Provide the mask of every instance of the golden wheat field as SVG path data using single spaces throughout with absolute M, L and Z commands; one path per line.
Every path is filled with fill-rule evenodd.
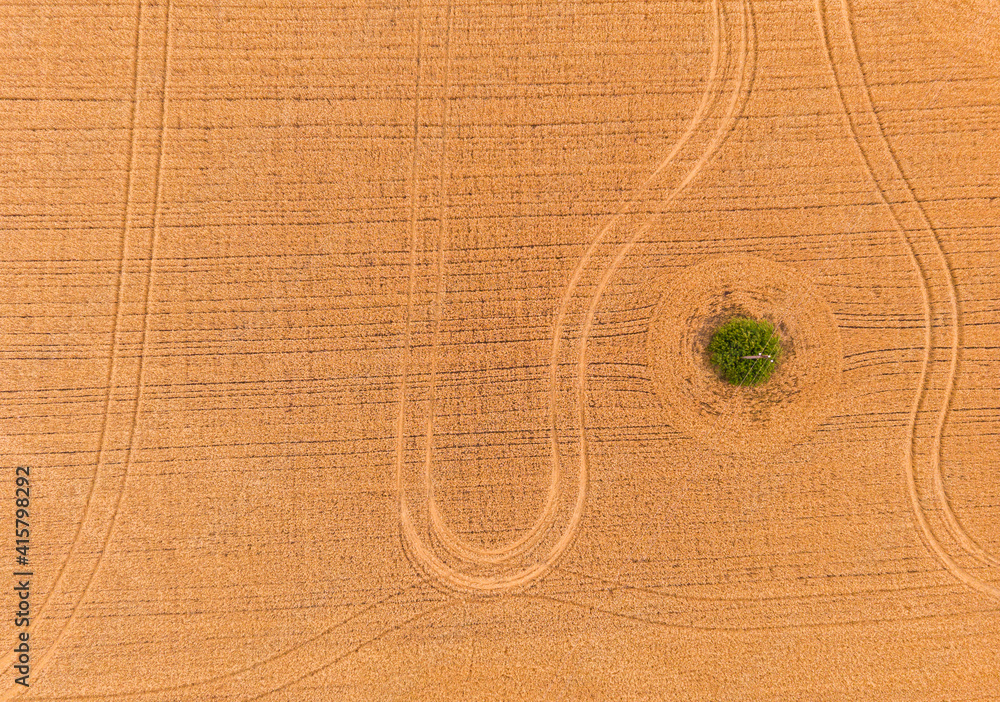
M 387 2 L 112 0 L 8 3 L 0 7 L 0 491 L 4 504 L 0 699 L 146 702 L 572 700 L 982 702 L 1000 697 L 1000 6 L 993 0 L 588 0 Z M 770 321 L 780 333 L 784 356 L 768 382 L 748 388 L 723 382 L 704 351 L 714 330 L 734 314 Z

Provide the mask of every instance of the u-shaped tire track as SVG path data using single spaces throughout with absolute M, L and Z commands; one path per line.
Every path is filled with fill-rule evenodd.
M 499 548 L 491 549 L 480 548 L 466 543 L 446 525 L 434 498 L 431 476 L 434 410 L 433 402 L 435 372 L 431 371 L 431 398 L 426 441 L 427 445 L 424 471 L 430 521 L 434 535 L 444 547 L 460 558 L 483 564 L 497 565 L 509 562 L 533 548 L 542 540 L 556 521 L 560 490 L 562 460 L 558 443 L 555 411 L 557 386 L 559 345 L 572 297 L 594 252 L 614 224 L 636 201 L 661 172 L 673 161 L 697 130 L 719 91 L 719 77 L 723 46 L 722 35 L 722 13 L 717 2 L 713 7 L 713 35 L 712 56 L 706 87 L 693 117 L 673 148 L 639 187 L 631 199 L 623 201 L 616 209 L 616 213 L 598 233 L 578 262 L 559 302 L 553 336 L 553 344 L 549 367 L 550 389 L 550 445 L 552 465 L 549 484 L 542 509 L 537 520 L 522 537 Z M 448 75 L 447 65 L 450 28 L 449 24 L 446 51 L 445 82 Z M 439 299 L 434 322 L 436 326 L 440 320 L 441 304 Z M 438 288 L 442 287 L 443 272 L 439 263 Z M 442 168 L 446 155 L 442 152 Z
M 401 530 L 407 549 L 423 570 L 447 586 L 474 593 L 497 592 L 526 585 L 549 570 L 572 542 L 584 514 L 588 477 L 586 422 L 586 357 L 588 340 L 604 290 L 621 263 L 658 216 L 689 186 L 731 132 L 741 103 L 745 98 L 752 52 L 751 11 L 748 0 L 740 3 L 743 23 L 736 65 L 737 77 L 731 99 L 726 104 L 716 131 L 679 183 L 658 203 L 658 213 L 646 217 L 627 240 L 617 246 L 617 254 L 598 271 L 599 279 L 587 304 L 574 368 L 580 460 L 576 500 L 564 531 L 545 556 L 531 566 L 498 577 L 466 574 L 445 562 L 418 535 L 406 497 L 405 452 L 406 393 L 409 374 L 410 345 L 417 262 L 416 210 L 411 215 L 410 280 L 408 299 L 396 453 Z M 720 77 L 720 69 L 727 47 L 723 0 L 713 0 L 714 31 L 710 76 L 702 99 L 684 134 L 628 201 L 623 202 L 591 242 L 572 273 L 557 310 L 550 363 L 550 442 L 552 453 L 552 476 L 542 513 L 528 533 L 513 543 L 498 549 L 480 549 L 466 545 L 445 526 L 436 507 L 429 508 L 434 536 L 453 554 L 476 566 L 504 564 L 534 548 L 554 525 L 561 495 L 562 461 L 560 454 L 556 412 L 560 355 L 570 307 L 599 248 L 606 243 L 609 233 L 694 137 L 720 97 L 724 76 Z M 431 442 L 434 434 L 429 431 L 424 463 L 424 490 L 431 499 Z M 411 187 L 416 188 L 416 150 L 420 140 L 415 131 L 414 159 L 411 165 Z M 419 129 L 419 73 L 414 126 Z M 416 208 L 416 191 L 410 194 Z

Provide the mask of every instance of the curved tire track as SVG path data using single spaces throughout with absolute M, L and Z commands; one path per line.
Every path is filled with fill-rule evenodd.
M 130 466 L 134 453 L 138 421 L 141 411 L 144 383 L 147 342 L 149 334 L 149 306 L 159 227 L 160 204 L 162 199 L 162 169 L 164 153 L 165 114 L 167 95 L 170 48 L 170 15 L 172 0 L 167 0 L 165 11 L 163 53 L 163 89 L 159 115 L 159 148 L 153 176 L 154 199 L 148 258 L 144 272 L 143 289 L 140 310 L 142 325 L 140 336 L 137 375 L 134 394 L 130 401 L 133 408 L 126 431 L 124 466 L 123 473 L 104 532 L 96 560 L 79 596 L 75 600 L 68 617 L 59 625 L 55 638 L 33 664 L 33 672 L 36 682 L 43 675 L 45 666 L 77 619 L 80 607 L 90 593 L 100 571 L 113 535 L 126 487 Z M 1 700 L 11 699 L 19 691 L 11 690 Z
M 611 261 L 596 269 L 599 278 L 587 304 L 575 363 L 576 420 L 578 424 L 579 470 L 576 500 L 565 529 L 545 556 L 534 564 L 511 573 L 485 576 L 461 572 L 438 556 L 418 535 L 405 494 L 405 450 L 406 394 L 416 274 L 416 210 L 411 217 L 410 283 L 405 338 L 405 355 L 397 430 L 397 477 L 401 529 L 408 552 L 425 572 L 449 587 L 474 593 L 492 593 L 525 586 L 548 571 L 567 549 L 579 527 L 584 512 L 589 472 L 586 429 L 587 342 L 604 291 L 623 261 L 656 219 L 693 181 L 732 131 L 741 102 L 746 98 L 753 52 L 751 9 L 747 0 L 740 3 L 743 18 L 734 90 L 715 131 L 692 166 L 658 204 L 658 213 L 646 216 L 631 236 L 613 247 L 617 251 Z M 469 546 L 447 528 L 432 499 L 431 469 L 432 431 L 428 431 L 424 467 L 424 488 L 430 503 L 429 509 L 432 533 L 447 550 L 475 566 L 504 564 L 534 548 L 554 525 L 561 492 L 562 464 L 556 414 L 560 359 L 569 310 L 600 247 L 605 245 L 613 229 L 696 135 L 721 95 L 720 67 L 726 46 L 722 0 L 714 0 L 712 5 L 715 22 L 710 76 L 697 111 L 678 142 L 633 194 L 598 232 L 574 269 L 558 307 L 550 363 L 550 442 L 552 453 L 552 476 L 542 513 L 526 536 L 499 549 L 481 549 Z M 415 192 L 411 197 L 416 208 Z M 415 178 L 415 161 L 411 173 Z
M 935 229 L 902 169 L 898 158 L 886 135 L 876 110 L 857 46 L 849 0 L 840 0 L 840 29 L 836 20 L 829 20 L 825 0 L 816 0 L 815 7 L 818 26 L 846 126 L 851 134 L 861 160 L 878 193 L 880 199 L 891 214 L 919 279 L 925 313 L 925 352 L 917 391 L 911 411 L 904 464 L 909 498 L 923 542 L 949 572 L 967 586 L 987 596 L 1000 599 L 1000 587 L 976 576 L 958 562 L 941 542 L 922 504 L 918 486 L 916 465 L 917 423 L 920 415 L 933 410 L 921 407 L 928 403 L 929 383 L 934 345 L 932 320 L 934 305 L 931 296 L 930 274 L 922 259 L 932 259 L 943 275 L 948 293 L 948 316 L 951 328 L 950 355 L 943 401 L 936 413 L 929 456 L 932 480 L 931 490 L 941 511 L 946 529 L 964 550 L 982 562 L 997 565 L 997 559 L 987 553 L 967 534 L 954 513 L 944 489 L 941 462 L 941 440 L 953 396 L 960 344 L 960 316 L 954 279 Z M 866 123 L 878 134 L 874 146 L 862 139 L 859 124 Z M 922 231 L 930 241 L 930 254 L 921 251 L 921 243 L 914 234 Z M 846 57 L 847 61 L 836 61 L 835 52 Z M 842 74 L 849 70 L 853 74 L 848 80 Z
M 126 162 L 127 170 L 119 243 L 119 267 L 115 281 L 116 293 L 113 309 L 114 321 L 106 382 L 107 388 L 104 404 L 103 419 L 98 439 L 98 455 L 95 469 L 90 482 L 82 516 L 76 529 L 65 560 L 61 564 L 50 589 L 46 594 L 35 616 L 34 629 L 43 624 L 50 603 L 61 589 L 70 590 L 75 589 L 65 583 L 70 577 L 68 571 L 81 545 L 88 524 L 94 521 L 100 531 L 100 517 L 95 516 L 98 493 L 97 485 L 102 481 L 109 454 L 113 451 L 110 427 L 112 398 L 117 385 L 115 381 L 121 372 L 121 350 L 126 333 L 124 326 L 127 270 L 129 242 L 132 231 L 131 223 L 134 217 L 132 210 L 136 201 L 134 176 L 138 161 L 136 142 L 138 122 L 140 43 L 142 27 L 142 0 L 137 0 L 135 7 L 134 53 L 132 59 L 132 96 L 129 118 L 129 143 Z M 107 535 L 115 518 L 124 488 L 124 475 L 113 500 L 115 505 L 104 529 L 103 545 L 87 579 L 83 594 L 76 597 L 72 604 L 70 617 L 58 629 L 55 641 L 47 646 L 41 658 L 34 663 L 35 675 L 39 675 L 42 667 L 63 635 L 78 609 L 101 563 L 107 544 Z M 14 662 L 13 651 L 9 650 L 0 661 L 0 668 L 6 676 Z M 23 690 L 11 687 L 0 698 L 4 700 L 11 699 Z M 141 283 L 143 287 L 148 285 L 151 268 L 147 268 Z M 137 373 L 136 379 L 128 385 L 138 386 L 139 380 Z M 142 318 L 145 325 L 146 315 L 143 309 Z
M 468 544 L 447 526 L 434 500 L 431 472 L 433 441 L 433 408 L 434 372 L 430 373 L 432 398 L 427 437 L 427 454 L 425 460 L 425 489 L 428 495 L 428 510 L 434 536 L 455 556 L 481 564 L 497 565 L 507 563 L 535 547 L 556 523 L 560 489 L 562 459 L 557 438 L 558 434 L 556 415 L 559 346 L 573 294 L 595 252 L 615 223 L 635 204 L 656 178 L 677 156 L 697 131 L 710 108 L 717 99 L 720 88 L 719 78 L 723 47 L 723 16 L 717 0 L 713 5 L 713 38 L 708 78 L 699 104 L 685 131 L 671 150 L 641 184 L 632 197 L 622 202 L 615 213 L 598 233 L 578 262 L 560 299 L 555 323 L 549 372 L 550 382 L 550 448 L 552 456 L 552 469 L 543 507 L 537 520 L 522 537 L 499 548 L 487 549 Z M 443 271 L 439 268 L 439 286 Z

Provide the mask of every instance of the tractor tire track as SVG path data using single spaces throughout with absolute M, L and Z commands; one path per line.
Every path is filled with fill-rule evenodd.
M 925 313 L 925 351 L 916 395 L 911 409 L 904 463 L 908 493 L 916 522 L 925 545 L 952 575 L 969 587 L 989 597 L 1000 599 L 1000 587 L 972 574 L 955 559 L 941 542 L 926 513 L 918 491 L 916 466 L 917 422 L 929 391 L 929 378 L 933 352 L 932 302 L 930 276 L 921 261 L 920 244 L 912 234 L 917 231 L 923 231 L 930 240 L 932 254 L 943 273 L 948 294 L 948 310 L 951 329 L 950 355 L 943 401 L 936 415 L 930 452 L 932 491 L 943 514 L 946 528 L 966 551 L 986 563 L 996 563 L 996 559 L 988 554 L 968 536 L 956 517 L 944 490 L 941 461 L 941 440 L 953 396 L 960 344 L 960 316 L 954 279 L 936 231 L 901 167 L 899 159 L 887 137 L 874 104 L 858 49 L 848 0 L 840 0 L 840 31 L 835 20 L 829 20 L 825 0 L 816 0 L 815 7 L 818 26 L 843 116 L 861 160 L 878 193 L 879 198 L 891 214 L 919 279 Z M 878 133 L 877 146 L 866 144 L 859 127 L 861 118 Z M 851 80 L 841 75 L 847 62 L 854 74 Z M 834 55 L 835 49 L 849 60 L 838 63 Z M 893 188 L 893 198 L 886 190 L 894 182 L 902 185 Z M 850 86 L 858 86 L 859 98 L 852 95 Z
M 465 544 L 446 528 L 437 507 L 430 509 L 434 533 L 447 549 L 475 565 L 494 565 L 508 562 L 537 545 L 554 524 L 560 496 L 562 469 L 555 407 L 560 353 L 571 302 L 599 248 L 613 228 L 698 132 L 702 123 L 721 96 L 720 67 L 727 42 L 723 41 L 724 10 L 720 0 L 713 1 L 714 31 L 710 76 L 696 113 L 678 142 L 641 185 L 631 198 L 620 205 L 617 212 L 599 231 L 576 266 L 559 304 L 554 330 L 550 373 L 550 441 L 553 457 L 552 477 L 542 513 L 529 533 L 517 541 L 499 549 L 476 549 Z M 404 439 L 408 361 L 404 361 L 397 432 L 397 487 L 399 491 L 401 529 L 407 551 L 421 569 L 447 586 L 474 593 L 493 593 L 524 586 L 547 572 L 570 545 L 582 520 L 586 498 L 588 475 L 586 424 L 586 339 L 590 332 L 603 291 L 624 258 L 647 231 L 658 213 L 649 217 L 620 249 L 610 265 L 603 268 L 599 284 L 591 297 L 584 320 L 576 368 L 577 419 L 580 424 L 578 436 L 580 451 L 577 497 L 565 529 L 543 560 L 514 573 L 497 576 L 472 575 L 460 572 L 437 556 L 418 534 L 406 499 L 403 475 L 405 468 Z M 660 210 L 667 207 L 687 188 L 732 130 L 739 104 L 746 94 L 748 57 L 751 42 L 749 2 L 743 2 L 742 7 L 743 23 L 737 67 L 739 78 L 715 134 L 681 180 L 658 205 Z M 409 358 L 417 259 L 416 210 L 411 215 L 410 291 L 407 307 L 405 354 Z M 429 431 L 424 463 L 424 488 L 429 498 L 432 494 L 430 462 L 433 433 Z M 413 173 L 415 187 L 416 159 L 414 155 Z M 416 208 L 416 192 L 411 197 Z

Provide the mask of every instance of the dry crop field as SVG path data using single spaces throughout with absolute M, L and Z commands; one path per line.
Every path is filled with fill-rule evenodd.
M 158 702 L 384 700 L 867 700 L 908 702 L 1000 700 L 1000 9 L 994 0 L 540 0 L 528 3 L 110 0 L 106 2 L 22 2 L 0 5 L 0 447 L 4 516 L 0 699 Z M 714 328 L 738 313 L 769 321 L 780 331 L 785 356 L 767 383 L 748 388 L 723 383 L 704 352 Z

